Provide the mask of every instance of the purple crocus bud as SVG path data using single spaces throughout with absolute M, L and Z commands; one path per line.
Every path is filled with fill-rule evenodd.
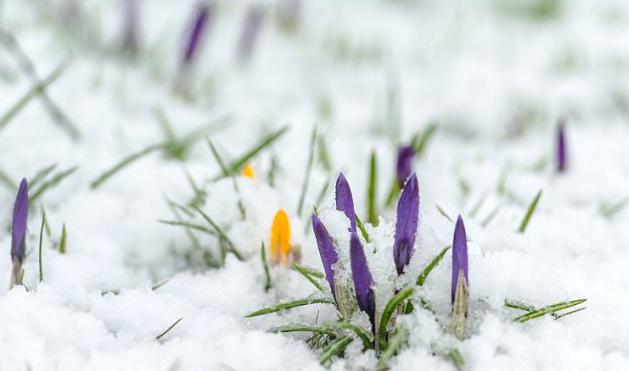
M 417 177 L 414 172 L 405 185 L 397 206 L 397 216 L 395 236 L 393 251 L 395 264 L 398 275 L 402 274 L 405 266 L 409 264 L 411 258 L 414 252 L 414 246 L 418 224 L 419 212 L 419 194 Z
M 16 260 L 20 263 L 22 263 L 25 253 L 25 240 L 26 234 L 29 203 L 28 188 L 27 180 L 23 179 L 20 184 L 15 202 L 13 211 L 12 230 L 12 237 L 11 256 L 14 261 Z
M 255 46 L 262 23 L 264 15 L 264 11 L 262 7 L 254 4 L 249 7 L 245 19 L 238 47 L 238 56 L 245 59 L 249 58 L 253 51 Z
M 461 216 L 459 216 L 456 223 L 453 241 L 452 256 L 452 274 L 451 297 L 452 303 L 454 303 L 460 274 L 463 274 L 465 288 L 469 285 L 468 274 L 468 263 L 467 240 L 464 224 Z
M 566 145 L 565 128 L 565 124 L 563 120 L 559 122 L 557 132 L 557 172 L 562 173 L 567 170 L 567 160 Z
M 313 230 L 326 276 L 326 280 L 328 281 L 332 294 L 336 298 L 334 277 L 335 277 L 334 265 L 338 262 L 338 256 L 331 238 L 326 228 L 317 215 L 313 214 L 311 218 Z
M 211 4 L 203 3 L 197 8 L 184 52 L 183 63 L 185 65 L 189 65 L 192 63 L 200 48 L 201 41 L 205 32 L 210 15 L 211 8 Z
M 409 145 L 407 146 L 403 146 L 398 149 L 396 171 L 397 169 L 397 180 L 399 188 L 402 189 L 404 186 L 404 184 L 413 171 L 413 161 L 415 154 L 415 150 L 413 146 Z
M 350 221 L 350 226 L 349 230 L 352 234 L 356 234 L 356 217 L 354 209 L 353 199 L 350 187 L 346 179 L 342 173 L 340 173 L 336 183 L 335 191 L 336 195 L 336 209 L 343 212 Z
M 124 7 L 123 9 L 124 13 L 123 17 L 124 21 L 123 26 L 123 42 L 122 47 L 124 51 L 132 55 L 137 52 L 139 42 L 138 39 L 138 0 L 124 0 Z
M 362 311 L 366 312 L 370 320 L 372 327 L 372 332 L 375 332 L 375 295 L 373 289 L 373 279 L 369 270 L 363 248 L 356 234 L 354 232 L 351 237 L 350 246 L 350 259 L 354 286 L 357 302 L 359 307 Z

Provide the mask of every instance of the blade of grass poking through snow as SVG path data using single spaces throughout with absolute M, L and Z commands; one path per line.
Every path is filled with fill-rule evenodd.
M 509 307 L 507 308 L 522 310 L 527 312 L 531 312 L 537 310 L 535 309 L 538 309 L 533 306 L 523 303 L 506 299 L 504 303 L 505 307 Z
M 442 260 L 446 253 L 451 247 L 450 245 L 442 249 L 440 253 L 424 268 L 418 277 L 416 281 L 416 285 L 423 286 L 426 280 L 429 275 L 433 270 Z
M 332 329 L 343 329 L 351 331 L 355 333 L 361 340 L 365 349 L 373 348 L 371 337 L 368 331 L 367 331 L 361 327 L 354 325 L 349 322 L 344 322 L 340 321 L 338 322 L 324 322 L 324 327 Z
M 98 188 L 106 181 L 111 177 L 131 164 L 136 161 L 140 159 L 153 152 L 163 149 L 165 145 L 161 143 L 149 145 L 145 148 L 126 157 L 117 163 L 97 177 L 91 181 L 90 188 L 94 190 Z
M 154 291 L 155 291 L 167 284 L 170 280 L 171 279 L 165 279 L 157 283 L 152 286 L 151 285 L 151 290 Z
M 323 292 L 324 291 L 322 286 L 305 270 L 299 265 L 295 263 L 292 263 L 291 267 L 296 271 L 298 272 L 304 277 L 318 290 Z
M 370 237 L 365 227 L 362 222 L 358 216 L 356 216 L 356 223 L 363 237 L 368 244 L 370 241 Z
M 272 286 L 272 279 L 271 277 L 267 259 L 266 254 L 266 250 L 265 246 L 264 241 L 262 241 L 261 246 L 261 259 L 265 276 L 265 284 L 264 288 L 265 292 L 268 292 Z
M 462 371 L 464 367 L 465 362 L 463 357 L 459 350 L 455 348 L 446 353 L 445 357 L 450 360 L 458 371 Z
M 402 347 L 406 345 L 408 340 L 409 334 L 408 330 L 403 326 L 398 326 L 393 334 L 389 340 L 387 348 L 383 351 L 378 362 L 376 370 L 383 371 L 388 370 L 388 363 L 391 358 L 400 351 Z
M 66 254 L 67 248 L 67 234 L 66 225 L 67 224 L 63 223 L 61 237 L 59 245 L 59 250 L 61 254 Z
M 238 201 L 238 205 L 242 220 L 246 219 L 246 210 L 240 192 L 237 181 L 235 177 L 235 173 L 232 172 L 230 173 L 218 151 L 211 140 L 208 137 L 207 142 L 210 150 L 218 164 L 221 169 L 222 173 L 228 175 L 232 180 L 232 184 L 237 196 Z
M 337 334 L 333 331 L 329 330 L 328 328 L 322 327 L 318 327 L 302 325 L 288 325 L 284 326 L 274 327 L 269 330 L 269 332 L 281 333 L 300 332 L 310 332 L 323 334 L 328 336 L 332 338 L 336 338 Z
M 174 226 L 180 226 L 185 228 L 202 232 L 215 236 L 218 234 L 212 229 L 210 229 L 202 225 L 197 224 L 190 222 L 178 220 L 158 220 L 158 222 L 164 224 Z
M 588 299 L 579 299 L 575 300 L 562 302 L 543 307 L 534 311 L 525 314 L 515 318 L 512 320 L 515 322 L 523 323 L 533 319 L 541 317 L 548 314 L 553 314 L 566 309 L 585 303 Z
M 42 210 L 42 219 L 41 223 L 39 240 L 38 249 L 39 255 L 38 253 L 39 273 L 39 282 L 43 282 L 44 277 L 43 274 L 43 242 L 44 226 L 46 222 L 46 214 L 45 210 Z
M 30 203 L 34 203 L 48 190 L 53 188 L 59 184 L 66 178 L 73 174 L 78 168 L 78 166 L 75 166 L 68 169 L 59 172 L 50 179 L 46 181 L 38 188 L 34 191 L 30 199 Z
M 624 198 L 617 202 L 612 204 L 601 204 L 599 208 L 601 214 L 606 218 L 610 219 L 624 209 L 629 203 L 629 196 L 625 196 Z
M 43 80 L 35 85 L 6 111 L 0 118 L 0 130 L 7 126 L 16 115 L 24 109 L 31 100 L 41 94 L 53 83 L 61 76 L 65 68 L 65 65 L 60 65 L 49 75 Z
M 569 315 L 574 314 L 581 311 L 587 309 L 584 307 L 582 307 L 569 312 L 558 315 L 554 313 L 553 314 L 554 320 L 557 320 L 561 318 Z
M 286 126 L 282 128 L 263 137 L 258 144 L 237 159 L 231 162 L 221 174 L 213 179 L 217 180 L 230 174 L 237 174 L 244 165 L 249 162 L 255 157 L 262 151 L 268 147 L 276 141 L 287 132 L 289 128 Z
M 525 215 L 518 228 L 518 232 L 520 233 L 524 233 L 532 217 L 532 216 L 536 209 L 539 201 L 542 195 L 542 190 L 539 190 L 538 192 L 530 204 Z
M 228 244 L 230 252 L 234 254 L 238 260 L 243 261 L 244 259 L 242 255 L 238 251 L 233 243 L 222 229 L 205 213 L 197 206 L 193 206 L 193 209 L 197 211 L 214 230 L 217 234 L 221 240 Z
M 0 168 L 0 183 L 4 184 L 11 192 L 14 192 L 18 187 L 16 183 L 13 180 L 4 170 Z
M 331 358 L 338 355 L 342 353 L 353 340 L 350 336 L 343 336 L 325 347 L 320 356 L 320 363 L 323 365 L 327 363 Z
M 485 228 L 487 227 L 499 212 L 501 208 L 501 205 L 497 205 L 486 218 L 482 221 L 481 226 Z
M 324 136 L 320 134 L 318 142 L 318 157 L 319 161 L 324 169 L 328 172 L 332 172 L 332 166 L 326 140 Z
M 416 136 L 413 140 L 412 145 L 415 148 L 416 156 L 419 160 L 425 153 L 428 145 L 436 133 L 438 126 L 436 123 L 430 123 L 424 130 L 421 135 Z
M 454 221 L 447 213 L 442 207 L 436 204 L 435 206 L 438 212 L 445 218 L 452 223 L 454 223 Z
M 158 335 L 157 335 L 155 339 L 159 341 L 162 338 L 166 335 L 178 324 L 183 320 L 183 317 L 177 320 L 172 324 L 165 330 L 161 333 Z
M 369 178 L 367 194 L 368 222 L 377 227 L 376 193 L 377 169 L 377 160 L 375 151 L 372 151 L 370 158 L 369 169 Z
M 245 315 L 245 318 L 249 318 L 278 312 L 303 306 L 315 304 L 334 304 L 333 300 L 326 298 L 306 298 L 278 304 L 271 307 L 261 309 L 253 312 L 249 314 Z
M 57 165 L 56 163 L 51 165 L 50 165 L 43 168 L 37 171 L 34 176 L 29 179 L 31 179 L 30 184 L 29 182 L 30 187 L 34 189 L 38 184 L 38 183 L 46 178 L 50 173 L 56 169 Z
M 406 299 L 413 295 L 415 289 L 412 287 L 407 287 L 396 294 L 386 305 L 383 311 L 379 324 L 378 335 L 379 339 L 380 349 L 386 349 L 386 345 L 387 329 L 389 321 L 396 310 Z
M 469 213 L 469 214 L 471 218 L 475 218 L 478 213 L 487 199 L 489 195 L 486 191 L 485 193 L 481 195 L 476 203 L 472 208 Z
M 318 129 L 317 125 L 314 125 L 312 131 L 310 140 L 307 164 L 305 169 L 305 173 L 300 195 L 298 203 L 297 212 L 298 216 L 301 216 L 306 195 L 307 192 L 313 165 Z

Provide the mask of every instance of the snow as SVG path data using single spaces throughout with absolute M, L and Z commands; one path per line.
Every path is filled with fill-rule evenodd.
M 7 258 L 0 260 L 0 274 L 6 272 L 6 286 L 0 285 L 0 363 L 5 370 L 320 370 L 319 353 L 307 347 L 304 334 L 275 334 L 266 330 L 286 324 L 333 320 L 337 315 L 330 305 L 318 304 L 266 316 L 243 318 L 256 309 L 314 294 L 314 288 L 291 268 L 271 267 L 274 287 L 266 293 L 259 245 L 268 243 L 273 215 L 284 207 L 291 221 L 293 243 L 302 246 L 303 265 L 322 269 L 314 238 L 307 229 L 309 214 L 325 182 L 332 182 L 319 207 L 321 219 L 338 243 L 341 264 L 349 264 L 348 220 L 334 208 L 333 180 L 342 170 L 352 187 L 357 214 L 365 220 L 369 154 L 374 150 L 378 156 L 378 200 L 385 200 L 395 171 L 395 128 L 382 126 L 388 114 L 399 117 L 403 144 L 435 119 L 440 125 L 424 156 L 415 163 L 420 189 L 420 225 L 413 258 L 403 277 L 397 278 L 392 256 L 395 208 L 381 210 L 378 227 L 365 226 L 373 241 L 364 244 L 375 285 L 379 313 L 396 289 L 412 283 L 426 264 L 452 240 L 454 225 L 436 210 L 437 204 L 453 218 L 463 215 L 469 240 L 470 310 L 467 339 L 460 341 L 442 331 L 450 316 L 450 252 L 415 295 L 431 300 L 439 323 L 423 308 L 397 319 L 410 329 L 409 345 L 390 361 L 391 370 L 454 370 L 454 364 L 438 354 L 456 346 L 465 361 L 464 370 L 625 370 L 629 368 L 628 276 L 626 271 L 629 212 L 625 209 L 605 218 L 599 209 L 627 197 L 627 98 L 629 5 L 620 0 L 439 1 L 435 0 L 303 1 L 302 25 L 295 35 L 286 35 L 276 26 L 271 1 L 250 63 L 235 60 L 241 24 L 250 2 L 222 0 L 193 70 L 182 76 L 178 65 L 186 29 L 196 1 L 140 1 L 141 54 L 132 62 L 115 53 L 121 33 L 121 1 L 55 1 L 0 2 L 1 29 L 12 32 L 44 78 L 62 62 L 70 62 L 49 95 L 82 131 L 82 140 L 75 142 L 65 135 L 36 98 L 0 132 L 1 168 L 16 182 L 55 162 L 62 170 L 78 164 L 78 171 L 44 194 L 30 212 L 24 286 L 7 290 L 11 266 L 9 224 L 15 192 L 0 184 L 0 223 L 8 227 L 0 237 Z M 156 107 L 166 114 L 179 137 L 222 118 L 227 123 L 207 134 L 225 158 L 235 159 L 272 131 L 288 125 L 291 129 L 277 142 L 250 162 L 257 174 L 256 179 L 237 178 L 238 194 L 231 178 L 211 181 L 221 171 L 201 135 L 183 163 L 156 151 L 134 163 L 93 190 L 89 182 L 124 157 L 164 139 L 155 116 Z M 222 269 L 207 269 L 195 254 L 187 261 L 192 246 L 183 228 L 158 222 L 175 218 L 164 197 L 186 204 L 193 196 L 186 172 L 208 193 L 202 209 L 222 227 L 246 259 L 241 262 L 229 253 Z M 0 53 L 0 114 L 9 109 L 32 85 L 5 47 Z M 550 315 L 521 324 L 511 320 L 522 312 L 504 307 L 505 298 L 538 306 L 586 297 L 586 310 L 555 320 Z M 315 122 L 325 136 L 333 167 L 329 173 L 316 161 L 302 216 L 296 212 L 307 161 L 310 133 Z M 373 351 L 362 352 L 356 340 L 330 370 L 375 369 L 377 360 Z M 553 169 L 556 122 L 560 117 L 567 120 L 569 171 L 558 176 Z M 44 237 L 44 282 L 39 282 L 38 252 L 41 205 L 46 209 L 53 235 Z M 559 14 L 543 20 L 516 10 L 543 3 L 559 3 Z M 529 203 L 541 188 L 544 194 L 525 234 L 515 232 Z M 79 23 L 60 18 L 71 2 L 78 5 L 83 18 Z M 217 239 L 197 232 L 203 250 L 218 254 Z M 280 163 L 275 188 L 266 180 L 274 155 Z M 67 255 L 57 251 L 63 222 L 68 230 Z M 389 89 L 399 98 L 387 113 Z M 158 341 L 156 337 L 180 318 L 184 319 Z M 355 323 L 367 325 L 367 316 L 357 312 Z M 247 210 L 243 221 L 238 206 L 239 196 Z M 489 224 L 483 224 L 497 206 L 500 210 Z M 187 85 L 187 98 L 175 88 Z M 151 286 L 169 280 L 155 291 Z

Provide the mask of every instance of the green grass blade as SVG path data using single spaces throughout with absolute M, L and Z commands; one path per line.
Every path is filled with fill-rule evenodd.
M 576 300 L 562 302 L 543 307 L 534 311 L 525 314 L 521 316 L 517 317 L 512 321 L 516 322 L 523 323 L 533 319 L 541 317 L 548 314 L 552 314 L 581 304 L 587 301 L 587 299 L 578 299 Z
M 318 304 L 334 304 L 333 300 L 326 298 L 306 298 L 278 304 L 271 307 L 265 308 L 258 310 L 246 315 L 245 318 L 248 318 L 263 315 L 274 313 L 307 305 Z
M 486 228 L 497 215 L 499 212 L 501 208 L 501 205 L 497 205 L 487 217 L 482 221 L 481 226 L 484 228 Z
M 415 284 L 421 287 L 425 282 L 428 276 L 433 270 L 442 260 L 446 253 L 452 246 L 447 246 L 442 249 L 440 253 L 424 268 L 418 277 Z
M 283 326 L 275 327 L 269 330 L 269 332 L 281 333 L 300 332 L 310 332 L 323 334 L 328 336 L 332 338 L 336 338 L 337 334 L 333 331 L 332 331 L 327 328 L 323 327 L 319 327 L 300 325 L 287 325 Z
M 458 371 L 462 371 L 464 367 L 465 363 L 464 359 L 462 355 L 458 349 L 454 348 L 447 353 L 445 355 L 446 358 L 450 360 Z
M 377 367 L 377 371 L 384 371 L 388 369 L 388 363 L 393 356 L 398 353 L 407 342 L 408 341 L 409 333 L 407 329 L 402 326 L 398 326 L 395 332 L 389 340 L 387 348 L 383 351 L 378 362 Z
M 0 130 L 6 127 L 16 115 L 22 111 L 27 105 L 31 101 L 38 96 L 45 92 L 45 90 L 61 76 L 65 69 L 65 63 L 59 66 L 49 75 L 42 81 L 35 85 L 6 111 L 0 118 Z
M 66 178 L 73 174 L 78 168 L 78 165 L 73 167 L 65 170 L 58 173 L 49 180 L 45 182 L 37 189 L 33 193 L 29 200 L 31 204 L 35 203 L 46 191 L 56 186 L 62 182 Z
M 0 183 L 4 184 L 7 188 L 11 192 L 15 191 L 18 187 L 16 183 L 14 181 L 4 170 L 0 168 Z
M 59 250 L 61 254 L 66 254 L 67 248 L 67 234 L 66 225 L 67 224 L 63 223 L 61 237 L 59 245 Z
M 198 207 L 194 205 L 193 209 L 197 211 L 214 230 L 222 241 L 223 241 L 229 245 L 229 250 L 235 255 L 238 260 L 243 261 L 244 259 L 243 257 L 236 248 L 235 245 L 222 229 L 205 213 Z
M 166 335 L 176 326 L 184 319 L 182 318 L 180 318 L 177 320 L 165 330 L 161 333 L 158 335 L 157 335 L 155 339 L 159 341 L 162 338 Z
M 271 277 L 267 259 L 266 254 L 266 250 L 264 242 L 262 240 L 261 247 L 261 259 L 264 271 L 265 277 L 265 284 L 264 288 L 265 292 L 268 292 L 272 286 L 272 279 Z
M 338 355 L 342 353 L 346 348 L 353 340 L 350 336 L 344 336 L 331 343 L 325 347 L 320 356 L 320 362 L 322 365 L 326 363 L 333 357 Z
M 46 221 L 46 214 L 45 210 L 42 210 L 42 218 L 40 230 L 39 243 L 38 247 L 39 255 L 38 259 L 39 265 L 39 282 L 43 282 L 44 278 L 43 271 L 43 242 L 44 228 Z
M 602 204 L 599 208 L 601 214 L 606 218 L 611 219 L 629 204 L 629 195 L 619 201 L 613 204 Z
M 356 222 L 359 229 L 363 237 L 368 244 L 370 241 L 370 237 L 364 225 L 358 216 L 356 216 Z
M 535 307 L 521 302 L 516 301 L 512 301 L 508 299 L 505 299 L 504 305 L 508 308 L 522 310 L 522 311 L 531 312 L 537 310 Z
M 375 151 L 372 151 L 370 158 L 369 169 L 369 177 L 367 193 L 368 222 L 377 227 L 377 207 L 376 203 L 377 183 L 377 159 Z
M 386 343 L 387 329 L 389 321 L 396 310 L 406 299 L 413 295 L 414 291 L 414 287 L 408 287 L 398 292 L 386 305 L 383 311 L 379 325 L 378 334 L 380 346 L 381 350 L 386 348 Z
M 454 223 L 454 221 L 447 213 L 442 207 L 437 204 L 435 206 L 438 212 L 445 218 L 452 223 Z
M 583 307 L 559 315 L 554 313 L 553 312 L 554 320 L 557 320 L 561 318 L 569 315 L 574 314 L 581 311 L 586 309 L 587 308 Z
M 195 230 L 206 233 L 215 236 L 218 234 L 213 230 L 201 225 L 190 222 L 178 220 L 158 220 L 158 222 L 164 224 L 174 226 L 179 226 L 194 230 Z
M 314 156 L 318 129 L 317 125 L 315 125 L 312 130 L 311 139 L 310 139 L 308 160 L 306 166 L 304 178 L 298 203 L 297 212 L 298 216 L 301 216 L 305 199 L 309 184 L 314 160 Z
M 360 338 L 363 344 L 364 349 L 368 349 L 373 348 L 373 344 L 370 335 L 368 331 L 358 326 L 354 325 L 349 322 L 340 321 L 338 322 L 325 322 L 324 325 L 326 328 L 341 329 L 350 330 Z
M 153 152 L 163 149 L 165 145 L 162 143 L 157 143 L 149 146 L 141 150 L 126 157 L 117 163 L 97 177 L 93 180 L 90 184 L 91 189 L 96 189 L 102 185 L 106 181 L 111 177 L 131 164 L 136 161 L 140 159 Z
M 229 171 L 224 162 L 218 151 L 211 140 L 208 139 L 207 141 L 211 151 L 216 160 L 220 167 L 222 172 L 226 176 L 230 176 L 232 180 L 233 187 L 238 199 L 238 206 L 240 211 L 241 217 L 244 220 L 246 217 L 246 211 L 242 199 L 236 178 L 235 177 L 235 173 Z
M 48 176 L 51 172 L 55 170 L 57 166 L 56 162 L 55 164 L 50 165 L 43 168 L 39 170 L 30 178 L 29 182 L 29 186 L 32 190 L 33 189 L 37 187 L 38 183 Z
M 542 195 L 542 190 L 539 190 L 538 192 L 530 204 L 525 215 L 518 228 L 518 232 L 520 233 L 524 233 L 537 207 L 539 201 Z
M 324 291 L 323 287 L 306 271 L 299 265 L 295 263 L 291 263 L 293 264 L 291 265 L 294 270 L 298 272 L 304 277 L 318 290 L 322 292 Z
M 426 151 L 428 145 L 436 133 L 438 126 L 436 123 L 430 123 L 424 130 L 421 135 L 416 136 L 413 141 L 412 144 L 415 150 L 417 159 L 422 158 Z

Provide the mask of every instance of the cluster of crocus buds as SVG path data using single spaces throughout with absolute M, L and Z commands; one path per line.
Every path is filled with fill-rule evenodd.
M 243 27 L 239 41 L 238 48 L 238 57 L 241 59 L 249 59 L 254 50 L 263 21 L 264 17 L 264 10 L 260 5 L 254 4 L 248 8 L 244 21 Z
M 453 334 L 460 339 L 464 338 L 469 301 L 469 294 L 468 261 L 467 240 L 465 228 L 462 218 L 459 215 L 455 227 L 452 249 L 452 272 L 451 295 L 452 308 L 451 329 Z
M 15 286 L 21 284 L 22 270 L 22 265 L 25 255 L 25 243 L 27 226 L 28 212 L 29 207 L 28 184 L 25 178 L 20 183 L 13 210 L 12 229 L 12 243 L 11 248 L 12 270 L 10 280 L 10 288 Z

